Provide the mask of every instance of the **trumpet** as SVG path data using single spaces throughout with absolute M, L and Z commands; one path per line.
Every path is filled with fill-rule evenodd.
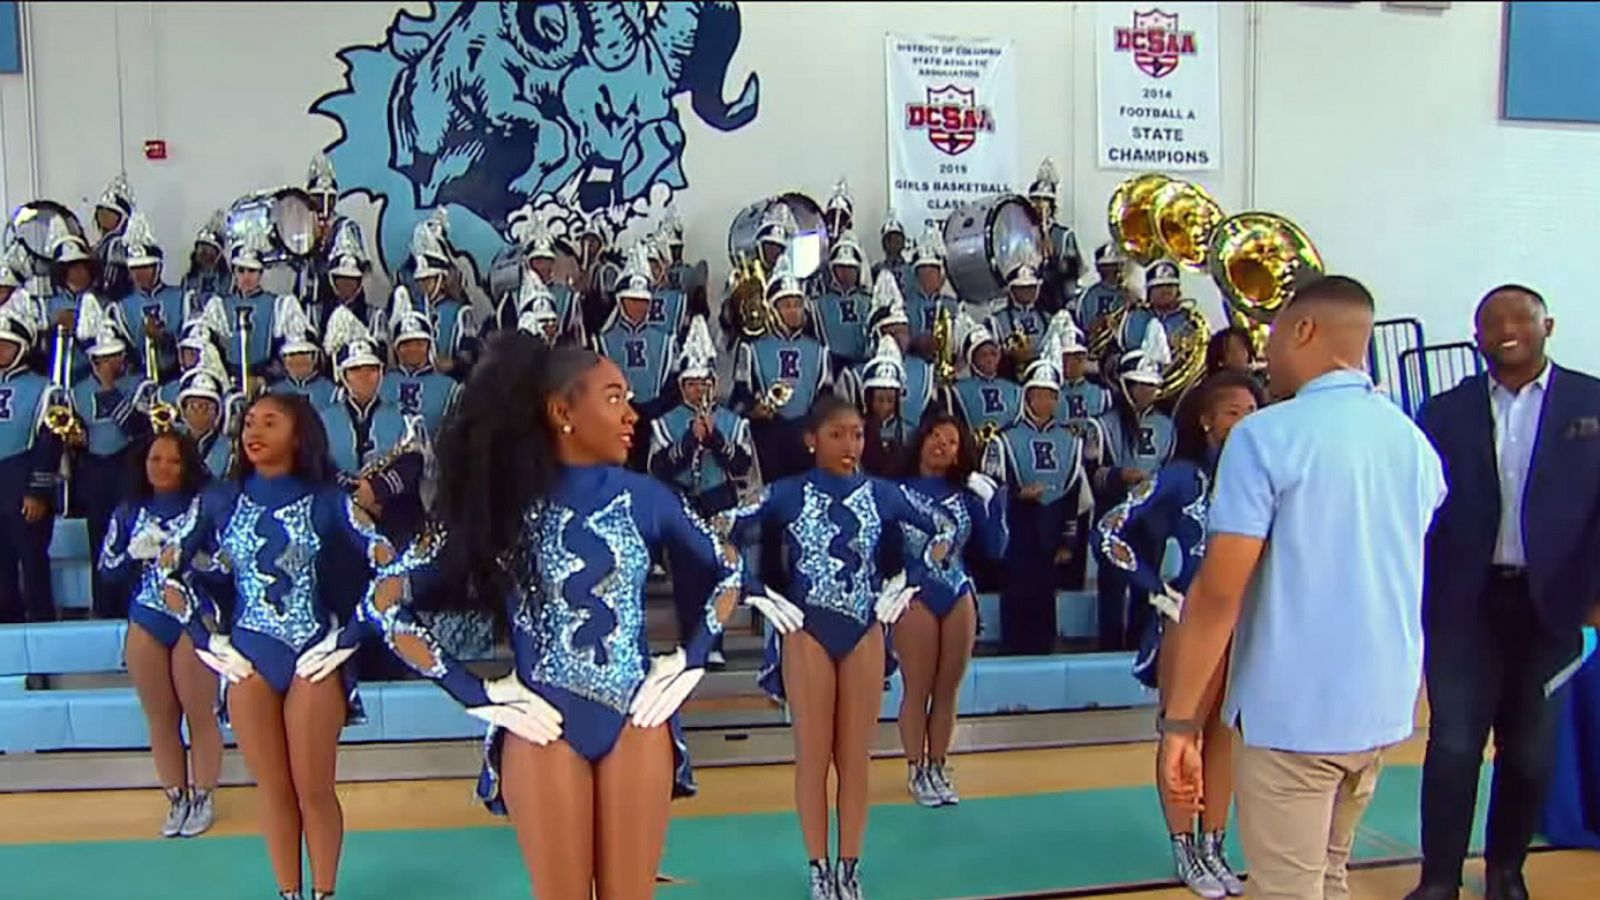
M 1019 329 L 1012 332 L 1005 341 L 1005 353 L 1019 357 L 1026 357 L 1033 354 L 1033 342 L 1029 335 Z
M 156 343 L 148 332 L 148 324 L 144 339 L 144 345 L 147 374 L 146 383 L 151 399 L 145 412 L 153 431 L 158 434 L 166 432 L 173 428 L 179 417 L 179 409 L 174 405 L 160 400 L 159 361 Z
M 44 419 L 46 428 L 58 438 L 70 442 L 83 434 L 81 424 L 72 407 L 70 395 L 73 343 L 73 338 L 65 325 L 57 324 L 54 341 L 50 396 Z
M 999 438 L 1001 429 L 998 423 L 994 421 L 986 421 L 974 433 L 974 438 L 980 451 Z
M 788 404 L 795 394 L 795 387 L 787 381 L 780 381 L 771 385 L 764 394 L 760 401 L 760 405 L 767 408 L 775 413 Z

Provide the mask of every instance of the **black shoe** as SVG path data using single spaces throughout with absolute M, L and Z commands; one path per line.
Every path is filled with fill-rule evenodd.
M 1405 896 L 1404 900 L 1459 900 L 1459 886 L 1423 883 Z
M 1485 900 L 1529 900 L 1529 893 L 1520 869 L 1489 868 L 1486 872 L 1486 880 Z

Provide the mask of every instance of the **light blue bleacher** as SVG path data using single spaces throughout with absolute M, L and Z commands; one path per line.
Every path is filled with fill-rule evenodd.
M 64 609 L 88 609 L 91 605 L 91 571 L 98 554 L 98 547 L 91 553 L 85 521 L 81 519 L 56 519 L 50 549 L 52 586 L 57 607 Z

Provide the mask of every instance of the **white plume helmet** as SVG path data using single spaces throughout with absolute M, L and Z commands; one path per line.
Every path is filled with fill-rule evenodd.
M 542 294 L 535 297 L 525 306 L 521 306 L 517 322 L 517 329 L 542 340 L 549 340 L 547 328 L 558 324 L 558 318 L 548 295 Z
M 92 294 L 86 293 L 80 301 L 76 332 L 77 341 L 86 345 L 88 357 L 95 358 L 115 355 L 127 351 L 126 336 L 118 317 L 105 306 Z
M 517 309 L 521 311 L 528 309 L 535 303 L 541 300 L 550 305 L 552 318 L 554 317 L 553 294 L 540 276 L 534 271 L 525 269 L 522 274 L 518 292 Z
M 182 327 L 186 332 L 197 326 L 205 328 L 216 338 L 226 338 L 232 335 L 232 324 L 228 316 L 225 304 L 221 297 L 214 294 L 197 311 L 191 310 L 191 315 L 185 319 Z
M 337 230 L 329 256 L 333 263 L 329 270 L 329 276 L 363 278 L 370 263 L 362 245 L 359 230 L 353 222 L 343 221 Z
M 162 249 L 156 239 L 147 216 L 141 211 L 136 210 L 129 218 L 124 234 L 124 242 L 126 250 L 126 266 L 133 267 L 159 265 L 162 261 Z
M 890 388 L 903 392 L 905 388 L 906 376 L 903 356 L 897 342 L 890 335 L 880 335 L 873 356 L 863 365 L 863 389 Z
M 792 296 L 805 297 L 800 280 L 795 276 L 790 255 L 786 252 L 778 258 L 765 284 L 765 295 L 768 302 L 773 303 L 782 298 Z
M 108 316 L 106 308 L 95 294 L 86 291 L 79 300 L 76 318 L 74 337 L 80 344 L 92 344 Z
M 240 223 L 237 234 L 229 249 L 230 265 L 239 269 L 264 269 L 264 257 L 271 248 L 270 234 L 268 230 L 271 226 L 264 221 L 251 218 Z
M 554 239 L 548 227 L 542 222 L 535 219 L 522 228 L 522 236 L 519 242 L 527 259 L 554 259 L 556 256 Z
M 703 315 L 696 315 L 691 321 L 679 358 L 679 379 L 691 379 L 714 378 L 716 365 L 716 349 L 711 337 L 706 319 Z
M 1173 360 L 1165 329 L 1159 320 L 1151 318 L 1146 327 L 1145 335 L 1139 347 L 1123 355 L 1121 362 L 1122 377 L 1126 381 L 1161 386 L 1165 369 Z
M 387 323 L 391 348 L 406 340 L 426 339 L 433 347 L 434 337 L 432 323 L 428 315 L 421 311 L 413 298 L 410 289 L 403 285 L 397 285 L 392 292 L 390 306 L 387 317 Z
M 772 204 L 763 217 L 758 230 L 758 242 L 778 244 L 787 247 L 788 243 L 798 231 L 798 225 L 791 211 L 786 203 L 779 201 Z
M 833 242 L 830 251 L 830 266 L 844 266 L 862 269 L 864 262 L 864 253 L 852 229 L 846 228 Z
M 964 308 L 959 313 L 955 321 L 954 330 L 958 346 L 962 347 L 962 356 L 970 368 L 974 352 L 986 343 L 998 343 L 996 336 L 985 324 L 974 320 Z
M 1055 202 L 1060 181 L 1052 157 L 1046 156 L 1039 165 L 1033 183 L 1029 186 L 1028 196 L 1032 199 L 1046 199 Z
M 315 327 L 297 297 L 292 294 L 285 294 L 278 297 L 274 307 L 274 336 L 283 340 L 280 352 L 283 356 L 301 353 L 315 353 L 319 351 Z
M 96 203 L 97 208 L 106 208 L 118 212 L 125 217 L 130 215 L 134 208 L 134 194 L 125 173 L 119 173 L 107 183 Z
M 880 238 L 884 237 L 891 233 L 897 233 L 903 236 L 905 235 L 905 230 L 903 225 L 899 218 L 896 210 L 892 207 L 887 210 L 885 221 L 880 229 Z
M 418 223 L 413 229 L 411 245 L 411 254 L 415 264 L 414 275 L 418 279 L 447 273 L 451 262 L 448 240 L 448 216 L 444 208 L 438 208 L 426 219 Z
M 917 252 L 912 264 L 916 267 L 927 266 L 936 266 L 942 269 L 945 263 L 946 249 L 941 230 L 937 224 L 932 224 L 927 227 L 917 243 Z
M 64 264 L 90 259 L 90 255 L 87 244 L 82 237 L 72 232 L 65 216 L 57 216 L 51 220 L 47 236 L 50 257 L 56 262 Z
M 195 244 L 209 244 L 219 250 L 223 249 L 222 235 L 224 234 L 226 225 L 226 217 L 223 210 L 217 209 L 212 214 L 196 231 Z
M 312 157 L 309 165 L 306 183 L 308 192 L 315 194 L 338 194 L 338 186 L 333 164 L 326 154 L 319 152 Z
M 628 253 L 626 264 L 617 282 L 616 295 L 619 300 L 624 298 L 649 300 L 652 296 L 650 287 L 652 282 L 648 246 L 642 241 L 636 243 Z
M 853 196 L 845 177 L 841 176 L 834 185 L 825 207 L 826 211 L 840 210 L 853 217 Z
M 183 373 L 180 378 L 177 398 L 180 405 L 189 399 L 197 397 L 211 400 L 220 406 L 228 384 L 227 375 L 220 369 L 200 365 Z M 221 431 L 221 422 L 213 428 Z
M 335 370 L 342 384 L 344 373 L 351 368 L 370 365 L 382 366 L 382 359 L 378 355 L 375 341 L 367 328 L 353 312 L 344 306 L 337 306 L 329 317 L 324 336 L 323 347 L 330 359 L 334 360 Z
M 8 300 L 5 304 L 0 304 L 0 340 L 10 343 L 19 349 L 10 367 L 12 369 L 18 368 L 26 364 L 26 351 L 33 346 L 38 331 L 26 309 Z
M 905 302 L 896 277 L 890 270 L 881 271 L 874 285 L 872 299 L 872 311 L 869 317 L 870 329 L 875 330 L 894 325 L 909 325 Z
M 1046 331 L 1042 346 L 1054 345 L 1058 347 L 1057 357 L 1066 353 L 1087 351 L 1087 347 L 1083 343 L 1083 336 L 1069 310 L 1060 310 L 1052 316 Z

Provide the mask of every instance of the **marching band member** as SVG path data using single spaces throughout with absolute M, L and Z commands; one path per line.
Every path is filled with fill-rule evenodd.
M 370 269 L 370 261 L 362 245 L 359 230 L 349 223 L 350 227 L 343 227 L 336 232 L 326 265 L 327 287 L 314 302 L 312 297 L 304 297 L 310 307 L 307 312 L 316 311 L 318 330 L 325 328 L 335 309 L 341 307 L 347 308 L 365 325 L 377 331 L 382 331 L 381 319 L 368 304 L 365 292 L 365 278 Z
M 897 284 L 905 285 L 908 264 L 903 255 L 906 245 L 906 233 L 893 208 L 887 211 L 886 219 L 880 229 L 880 244 L 885 257 L 873 265 L 871 272 L 875 284 L 882 271 L 888 271 L 894 276 Z
M 680 498 L 658 481 L 623 469 L 637 425 L 628 398 L 630 383 L 618 365 L 585 349 L 547 346 L 519 331 L 498 333 L 439 441 L 439 527 L 380 572 L 361 606 L 364 619 L 380 629 L 393 652 L 491 725 L 478 793 L 492 811 L 510 814 L 537 897 L 641 900 L 651 896 L 668 826 L 670 797 L 694 793 L 693 779 L 676 711 L 704 674 L 708 650 L 740 599 L 739 557 Z M 676 570 L 704 569 L 711 585 L 702 627 L 677 653 L 650 658 L 646 649 L 645 590 L 653 550 L 665 547 L 673 554 Z M 413 599 L 436 596 L 446 611 L 463 610 L 489 616 L 509 639 L 516 663 L 510 675 L 487 682 L 447 654 L 413 610 Z M 464 589 L 430 592 L 434 582 L 464 582 Z M 750 598 L 756 608 L 776 609 L 766 597 Z
M 1183 598 L 1204 557 L 1207 508 L 1222 446 L 1233 426 L 1266 402 L 1265 393 L 1246 372 L 1227 372 L 1205 379 L 1179 404 L 1174 457 L 1155 474 L 1129 491 L 1127 497 L 1100 520 L 1092 544 L 1103 571 L 1115 569 L 1162 614 L 1149 617 L 1139 645 L 1133 674 L 1148 687 L 1172 688 L 1158 660 L 1167 618 L 1180 621 Z M 1215 705 L 1204 718 L 1203 759 L 1205 798 L 1197 843 L 1194 816 L 1187 811 L 1165 808 L 1177 877 L 1196 894 L 1213 900 L 1244 894 L 1244 886 L 1225 858 L 1223 837 L 1232 800 L 1231 726 L 1221 718 L 1222 692 L 1218 686 Z M 1162 557 L 1170 539 L 1177 541 L 1181 566 L 1169 583 L 1162 579 Z M 1226 666 L 1219 668 L 1215 678 L 1219 686 L 1226 681 Z
M 13 258 L 20 246 L 12 243 L 0 257 L 0 307 L 4 306 L 21 289 L 24 300 L 28 298 L 27 292 L 22 287 L 27 277 L 28 268 Z
M 444 374 L 466 376 L 476 355 L 480 330 L 476 310 L 454 294 L 456 272 L 447 235 L 448 222 L 441 208 L 413 229 L 410 273 L 411 285 L 406 285 L 413 309 L 428 316 L 434 326 L 437 351 L 436 368 Z
M 647 254 L 651 284 L 652 298 L 649 319 L 652 324 L 661 325 L 676 337 L 685 334 L 689 321 L 686 296 L 683 291 L 671 287 L 667 277 L 668 259 L 664 244 L 654 236 L 647 236 L 643 241 Z
M 866 409 L 864 450 L 860 466 L 869 476 L 893 479 L 898 473 L 905 442 L 914 429 L 908 428 L 900 412 L 905 394 L 905 368 L 899 348 L 893 337 L 885 335 L 879 337 L 877 352 L 864 364 L 862 383 Z
M 913 501 L 907 488 L 859 472 L 865 438 L 862 417 L 846 400 L 826 394 L 814 405 L 804 438 L 816 467 L 802 474 L 768 483 L 753 501 L 716 519 L 713 525 L 746 545 L 765 527 L 785 542 L 787 566 L 769 589 L 781 585 L 781 615 L 771 615 L 761 684 L 771 696 L 788 701 L 796 741 L 796 802 L 809 863 L 810 896 L 815 900 L 860 900 L 860 865 L 868 811 L 869 745 L 876 728 L 887 664 L 884 627 L 900 619 L 916 590 L 902 576 L 886 580 L 874 552 L 854 550 L 884 546 L 883 537 L 908 524 L 933 537 L 921 557 L 908 560 L 909 582 L 918 586 L 927 580 L 926 570 L 947 558 L 954 525 L 928 500 Z M 838 772 L 839 858 L 837 868 L 829 863 L 829 807 L 827 789 L 830 766 Z
M 241 326 L 247 330 L 245 365 L 252 378 L 264 376 L 272 363 L 275 326 L 273 319 L 277 298 L 261 288 L 263 258 L 269 247 L 267 234 L 258 227 L 250 227 L 230 245 L 229 256 L 233 274 L 233 289 L 223 298 L 229 337 L 233 337 Z M 235 336 L 224 348 L 225 358 L 231 370 L 239 368 L 239 349 Z
M 1123 355 L 1120 364 L 1120 391 L 1113 408 L 1099 420 L 1104 439 L 1102 465 L 1093 476 L 1102 509 L 1121 501 L 1127 493 L 1146 481 L 1171 458 L 1176 433 L 1171 418 L 1154 406 L 1171 355 L 1161 323 L 1151 320 L 1142 346 Z M 1116 569 L 1104 568 L 1099 571 L 1097 587 L 1100 650 L 1104 651 L 1129 650 L 1142 632 L 1149 613 L 1144 604 L 1130 604 L 1130 584 Z M 1135 547 L 1139 553 L 1158 554 L 1160 549 Z
M 1061 364 L 1064 378 L 1061 393 L 1061 406 L 1057 413 L 1058 421 L 1068 424 L 1098 420 L 1112 409 L 1112 393 L 1106 386 L 1088 378 L 1089 361 L 1088 350 L 1070 312 L 1063 310 L 1053 317 L 1047 342 L 1053 337 L 1055 345 L 1061 348 Z
M 1141 345 L 1151 321 L 1158 321 L 1164 330 L 1169 347 L 1178 346 L 1194 327 L 1188 312 L 1194 301 L 1181 299 L 1179 269 L 1176 262 L 1159 258 L 1145 269 L 1146 301 L 1128 309 L 1116 345 L 1124 351 L 1135 349 Z
M 176 371 L 176 347 L 172 329 L 183 321 L 187 312 L 184 294 L 178 288 L 165 284 L 161 278 L 164 254 L 153 234 L 148 220 L 142 212 L 134 212 L 129 221 L 124 238 L 125 256 L 131 289 L 119 300 L 122 322 L 128 325 L 140 369 L 153 381 L 162 382 L 165 376 Z M 157 360 L 145 359 L 147 337 L 156 350 Z
M 228 380 L 220 365 L 220 361 L 213 358 L 188 371 L 178 379 L 174 405 L 180 410 L 180 427 L 194 442 L 203 466 L 211 479 L 221 479 L 229 476 L 233 457 L 233 446 L 225 418 Z
M 864 262 L 863 253 L 852 232 L 845 231 L 835 239 L 831 247 L 826 288 L 815 304 L 815 314 L 820 322 L 820 329 L 827 347 L 832 371 L 842 372 L 865 361 L 869 350 L 866 338 L 866 320 L 871 308 L 871 295 L 861 279 Z
M 51 282 L 55 289 L 44 305 L 47 330 L 37 335 L 42 356 L 54 368 L 54 330 L 64 326 L 70 334 L 75 334 L 85 299 L 99 305 L 93 289 L 99 277 L 99 259 L 92 255 L 84 239 L 68 231 L 61 218 L 52 221 L 49 242 L 51 249 Z M 82 346 L 75 344 L 70 355 L 75 380 L 86 376 L 87 359 Z
M 347 722 L 363 719 L 352 666 L 346 665 L 364 630 L 356 620 L 352 600 L 339 589 L 355 557 L 374 567 L 394 561 L 395 551 L 373 528 L 370 520 L 337 485 L 322 421 L 303 396 L 263 393 L 244 409 L 239 444 L 243 452 L 231 477 L 207 488 L 158 556 L 167 607 L 184 619 L 201 660 L 226 680 L 224 709 L 258 790 L 261 824 L 281 898 L 301 899 L 301 837 L 309 851 L 314 900 L 324 900 L 334 892 L 343 833 L 342 814 L 334 786 L 339 734 Z
M 554 239 L 542 224 L 527 218 L 513 233 L 522 247 L 525 263 L 518 293 L 501 299 L 496 315 L 497 327 L 501 329 L 513 329 L 535 293 L 529 286 L 529 273 L 535 276 L 557 319 L 557 339 L 582 345 L 586 338 L 580 304 L 571 286 L 555 277 L 556 252 Z
M 284 375 L 268 387 L 274 393 L 296 393 L 308 398 L 316 410 L 322 410 L 333 402 L 336 385 L 321 372 L 321 348 L 317 342 L 317 331 L 296 296 L 286 294 L 279 297 L 273 314 L 279 345 L 278 351 Z
M 316 153 L 308 166 L 305 191 L 314 206 L 313 251 L 296 265 L 295 292 L 312 309 L 318 310 L 320 319 L 324 324 L 335 302 L 332 298 L 331 268 L 348 252 L 348 244 L 361 245 L 360 228 L 351 220 L 337 213 L 336 207 L 339 195 L 339 188 L 331 160 L 324 153 Z M 353 310 L 364 323 L 368 322 L 365 309 Z M 350 302 L 346 296 L 337 302 Z
M 57 482 L 57 473 L 62 450 L 60 441 L 45 426 L 45 412 L 51 401 L 50 380 L 27 367 L 27 357 L 36 340 L 32 327 L 12 303 L 0 306 L 0 406 L 5 411 L 0 417 L 0 528 L 5 539 L 0 540 L 0 622 L 51 621 L 56 618 L 48 552 L 54 525 L 51 513 Z
M 960 684 L 971 655 L 977 631 L 976 585 L 963 564 L 963 555 L 970 541 L 986 560 L 1001 561 L 1008 542 L 1006 493 L 990 478 L 978 472 L 979 455 L 972 431 L 954 415 L 942 414 L 926 418 L 910 443 L 901 479 L 914 503 L 931 500 L 955 526 L 950 550 L 943 563 L 931 569 L 921 589 L 892 631 L 893 646 L 901 667 L 904 690 L 897 720 L 908 767 L 908 789 L 917 804 L 927 807 L 957 804 L 960 799 L 945 762 L 955 729 Z M 920 558 L 931 536 L 909 525 L 904 528 L 906 556 Z
M 687 298 L 688 316 L 704 316 L 710 321 L 710 312 L 707 285 L 707 270 L 703 260 L 692 266 L 684 260 L 684 225 L 674 206 L 669 203 L 661 229 L 661 239 L 668 251 L 667 284 L 674 289 L 683 292 Z
M 1000 307 L 991 314 L 988 320 L 988 329 L 1004 350 L 1009 372 L 1014 378 L 1021 375 L 1038 356 L 1039 347 L 1051 321 L 1038 305 L 1041 282 L 1033 266 L 1024 264 L 1015 268 L 1008 278 L 1006 295 Z
M 872 311 L 868 319 L 868 338 L 874 347 L 883 335 L 890 335 L 901 352 L 905 375 L 906 392 L 901 404 L 900 417 L 911 431 L 917 428 L 925 411 L 937 404 L 938 390 L 933 366 L 924 358 L 906 354 L 911 342 L 909 320 L 898 283 L 892 273 L 880 273 L 874 286 Z M 844 372 L 836 383 L 836 391 L 854 404 L 862 415 L 866 413 L 865 398 L 862 386 L 864 365 Z
M 642 244 L 634 247 L 625 270 L 617 284 L 615 309 L 595 337 L 595 351 L 616 363 L 627 377 L 637 413 L 638 432 L 634 437 L 629 463 L 636 471 L 642 471 L 647 457 L 650 423 L 669 405 L 668 374 L 676 352 L 676 339 L 663 323 L 650 321 L 652 297 L 647 250 Z
M 224 366 L 224 346 L 231 332 L 222 298 L 213 294 L 203 305 L 190 309 L 183 323 L 177 343 L 178 374 L 179 378 L 206 363 L 217 373 L 223 385 L 230 385 L 230 380 Z M 174 379 L 162 385 L 159 394 L 161 401 L 176 404 L 179 391 L 178 379 Z
M 846 179 L 842 175 L 835 184 L 824 208 L 823 215 L 824 222 L 830 241 L 837 241 L 845 234 L 851 232 L 854 226 L 853 209 L 853 197 Z
M 112 518 L 96 565 L 104 586 L 122 596 L 118 603 L 128 609 L 128 625 L 124 652 L 127 668 L 145 714 L 156 771 L 170 806 L 162 826 L 163 837 L 192 837 L 208 831 L 214 820 L 213 796 L 220 774 L 223 742 L 216 716 L 217 678 L 197 657 L 181 618 L 168 609 L 162 595 L 162 580 L 155 560 L 168 533 L 179 530 L 196 496 L 209 478 L 193 441 L 180 431 L 165 431 L 142 443 L 137 455 L 140 465 L 134 493 L 119 505 Z M 186 755 L 183 727 L 186 719 L 191 749 Z
M 954 314 L 958 305 L 957 299 L 947 283 L 945 269 L 945 249 L 942 235 L 936 226 L 930 226 L 919 240 L 912 264 L 913 282 L 906 296 L 906 308 L 910 323 L 912 350 L 919 355 L 931 359 L 933 355 L 933 331 L 940 312 L 947 309 Z
M 128 289 L 128 273 L 123 257 L 123 236 L 135 207 L 133 193 L 125 173 L 119 173 L 106 186 L 96 204 L 92 220 L 100 234 L 93 252 L 100 265 L 95 289 L 109 297 L 121 297 Z
M 735 506 L 739 487 L 749 477 L 755 455 L 748 420 L 716 402 L 716 351 L 703 315 L 692 320 L 679 362 L 677 377 L 681 403 L 654 421 L 652 429 L 648 472 L 677 489 L 696 513 L 706 518 Z M 672 572 L 674 599 L 684 641 L 697 632 L 705 613 L 704 600 L 713 587 L 709 572 L 695 567 Z M 720 634 L 707 660 L 714 667 L 724 664 Z
M 232 276 L 224 256 L 223 236 L 225 219 L 222 210 L 217 210 L 205 224 L 198 228 L 189 259 L 189 265 L 179 284 L 184 295 L 203 297 L 225 294 L 230 288 Z
M 765 285 L 765 299 L 774 312 L 770 333 L 751 341 L 741 342 L 735 349 L 730 407 L 748 418 L 763 480 L 769 483 L 805 470 L 809 465 L 804 442 L 804 418 L 815 399 L 833 385 L 825 346 L 805 332 L 805 296 L 800 282 L 791 272 L 787 255 L 783 257 Z
M 1080 329 L 1091 336 L 1101 329 L 1108 318 L 1128 306 L 1130 297 L 1124 280 L 1126 259 L 1119 244 L 1109 241 L 1096 249 L 1094 256 L 1095 266 L 1099 280 L 1085 289 L 1077 299 L 1075 314 Z
M 516 329 L 536 337 L 546 345 L 553 347 L 560 344 L 560 320 L 552 304 L 550 295 L 535 273 L 524 274 L 519 292 L 521 296 L 518 305 L 521 312 L 516 321 Z
M 401 293 L 405 288 L 396 288 L 395 310 L 389 321 L 391 332 L 391 351 L 395 366 L 383 379 L 380 395 L 385 404 L 395 407 L 402 416 L 420 417 L 427 434 L 437 435 L 445 418 L 460 397 L 461 383 L 435 370 L 433 364 L 435 351 L 431 324 L 426 317 L 412 309 Z
M 758 271 L 770 281 L 774 275 L 780 259 L 786 256 L 787 248 L 799 230 L 793 215 L 786 204 L 777 201 L 766 211 L 758 228 L 756 240 Z M 741 305 L 732 299 L 733 290 L 739 283 L 739 271 L 732 271 L 726 284 L 719 321 L 729 349 L 737 349 L 738 342 L 745 339 Z
M 1052 160 L 1047 157 L 1041 161 L 1034 181 L 1028 188 L 1028 197 L 1038 214 L 1046 237 L 1047 253 L 1044 269 L 1045 284 L 1041 306 L 1050 314 L 1067 307 L 1076 296 L 1082 268 L 1082 261 L 1075 233 L 1069 224 L 1057 221 L 1057 200 L 1059 179 Z
M 620 281 L 620 271 L 626 264 L 625 260 L 619 261 L 620 253 L 609 250 L 604 223 L 604 210 L 598 210 L 586 216 L 579 212 L 580 225 L 576 239 L 579 257 L 580 281 L 580 311 L 585 334 L 594 336 L 611 315 L 615 307 L 614 285 L 608 273 L 614 273 Z
M 82 420 L 86 442 L 75 458 L 73 495 L 82 503 L 90 547 L 102 547 L 109 519 L 120 501 L 126 479 L 128 450 L 135 440 L 142 438 L 147 422 L 137 409 L 142 383 L 153 396 L 156 386 L 128 367 L 128 342 L 119 320 L 100 308 L 98 303 L 86 302 L 78 322 L 79 339 L 87 348 L 91 371 L 72 388 L 73 404 Z M 127 599 L 103 584 L 97 569 L 91 573 L 93 613 L 100 618 L 123 618 L 128 611 L 118 603 Z
M 952 406 L 962 422 L 976 434 L 989 425 L 996 434 L 1013 424 L 1021 413 L 1022 391 L 1017 383 L 1000 376 L 1002 356 L 998 337 L 986 326 L 963 319 L 965 328 L 961 355 L 967 366 L 968 374 L 954 382 L 951 393 Z
M 420 454 L 408 454 L 375 472 L 368 471 L 376 461 L 407 443 L 408 425 L 399 405 L 383 401 L 384 368 L 377 343 L 353 315 L 336 310 L 327 330 L 324 349 L 332 361 L 339 388 L 332 403 L 320 411 L 338 481 L 373 518 L 389 524 L 391 508 L 396 500 L 417 500 L 421 466 Z M 406 502 L 407 514 L 420 513 L 413 503 Z
M 1002 644 L 1007 653 L 1047 653 L 1053 651 L 1057 635 L 1055 594 L 1063 579 L 1060 568 L 1070 561 L 1080 514 L 1091 506 L 1080 438 L 1055 419 L 1060 390 L 1059 351 L 1047 345 L 1026 375 L 1022 416 L 985 449 L 984 470 L 1009 492 L 1009 541 L 1004 563 L 1008 571 L 1030 573 L 1030 577 L 1004 579 L 1000 595 Z

